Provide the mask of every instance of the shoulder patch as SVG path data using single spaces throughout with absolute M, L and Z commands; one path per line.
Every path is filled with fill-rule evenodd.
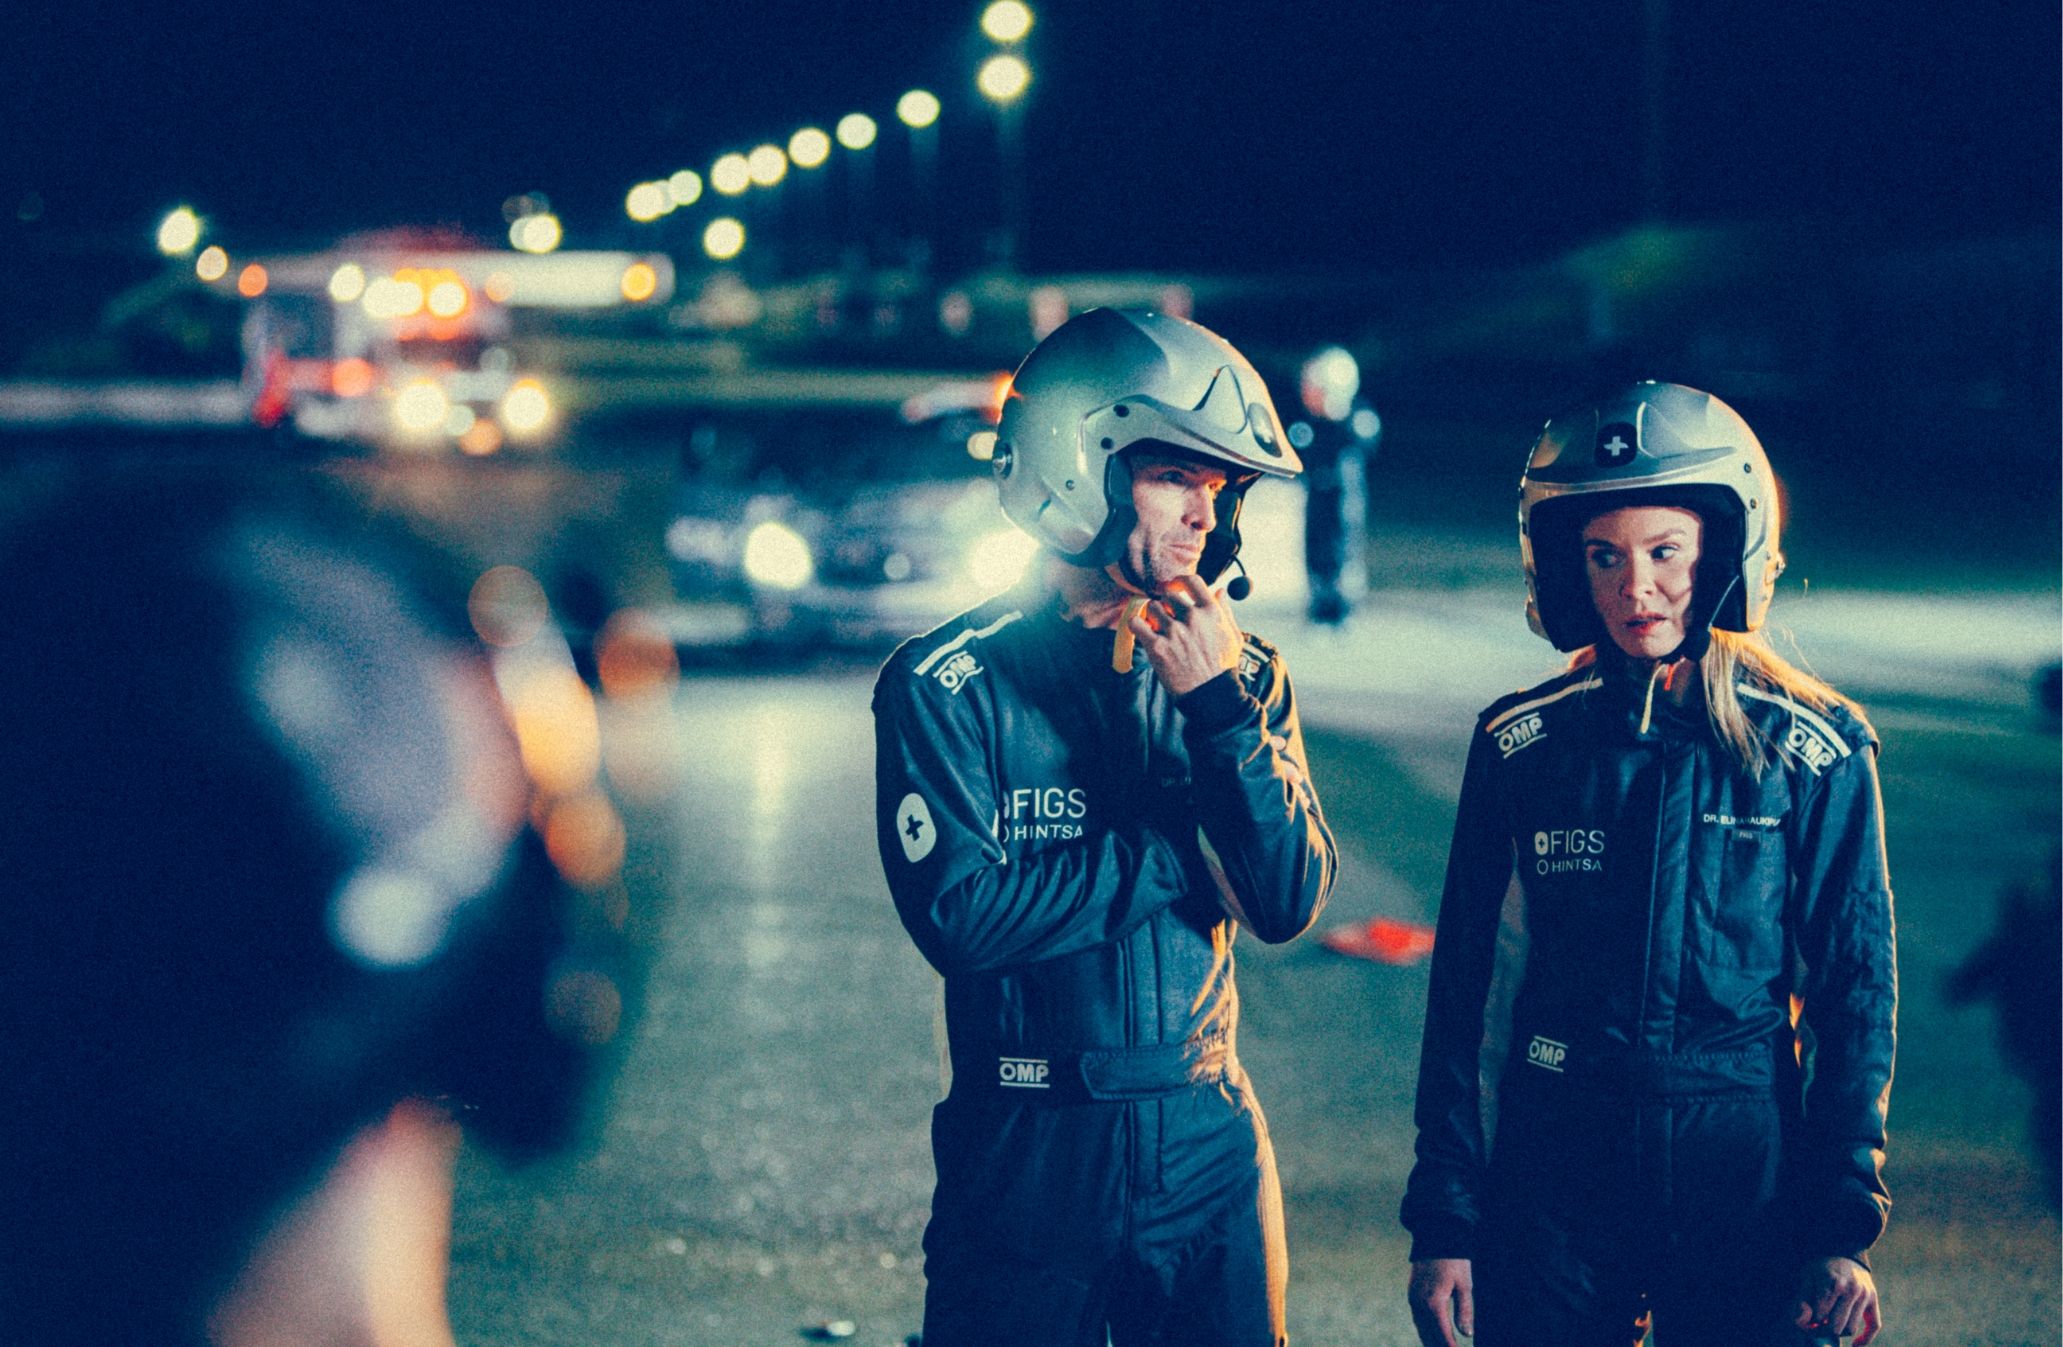
M 1565 699 L 1601 686 L 1603 681 L 1590 669 L 1571 671 L 1530 689 L 1512 695 L 1492 704 L 1481 719 L 1481 731 L 1493 739 L 1503 758 L 1507 759 L 1546 738 L 1550 731 L 1549 708 Z
M 1852 749 L 1846 738 L 1824 714 L 1783 693 L 1760 688 L 1741 681 L 1735 686 L 1742 696 L 1778 707 L 1789 714 L 1789 725 L 1776 739 L 1779 745 L 1818 776 L 1841 758 L 1850 756 Z
M 1483 714 L 1482 732 L 1495 736 L 1509 724 L 1531 717 L 1537 718 L 1542 710 L 1571 696 L 1602 687 L 1602 678 L 1587 670 L 1581 670 L 1496 702 Z
M 983 666 L 974 644 L 1022 618 L 1021 610 L 1010 610 L 979 628 L 967 626 L 956 635 L 931 649 L 911 668 L 912 676 L 919 678 L 931 678 L 956 696 L 969 680 L 983 672 Z

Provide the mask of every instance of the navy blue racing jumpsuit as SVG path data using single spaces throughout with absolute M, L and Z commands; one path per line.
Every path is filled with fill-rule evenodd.
M 1283 1342 L 1287 1265 L 1273 1157 L 1265 1122 L 1236 1054 L 1235 921 L 1266 942 L 1288 941 L 1311 926 L 1331 886 L 1337 855 L 1308 778 L 1290 684 L 1279 655 L 1249 636 L 1238 667 L 1176 700 L 1138 654 L 1130 674 L 1112 671 L 1113 633 L 1067 622 L 1055 594 L 1033 582 L 904 645 L 886 664 L 875 687 L 878 839 L 899 916 L 926 959 L 942 974 L 952 1082 L 931 1123 L 937 1181 L 926 1247 L 925 1347 L 1069 1347 L 1106 1342 L 1265 1347 Z
M 1494 703 L 1472 737 L 1439 921 L 1417 1096 L 1418 1155 L 1402 1209 L 1416 1259 L 1473 1259 L 1479 1347 L 1633 1343 L 1651 1313 L 1658 1344 L 1758 1347 L 1783 1338 L 1807 1259 L 1867 1256 L 1890 1205 L 1880 1174 L 1893 1055 L 1896 988 L 1893 921 L 1871 729 L 1842 706 L 1817 709 L 1755 682 L 1739 685 L 1743 709 L 1779 749 L 1759 780 L 1739 766 L 1708 727 L 1703 706 L 1655 703 L 1653 725 L 1640 732 L 1643 680 L 1614 658 Z

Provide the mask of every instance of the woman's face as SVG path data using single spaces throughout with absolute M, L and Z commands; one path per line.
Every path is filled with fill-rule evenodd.
M 1585 566 L 1594 606 L 1613 642 L 1629 658 L 1653 661 L 1673 653 L 1684 641 L 1696 565 L 1700 554 L 1702 521 L 1695 512 L 1675 507 L 1643 506 L 1613 510 L 1593 518 L 1582 531 Z

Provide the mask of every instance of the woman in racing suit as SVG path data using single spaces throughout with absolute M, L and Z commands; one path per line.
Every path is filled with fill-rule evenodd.
M 1851 701 L 1777 657 L 1758 633 L 1780 566 L 1776 483 L 1752 430 L 1721 400 L 1678 385 L 1647 383 L 1546 425 L 1522 481 L 1521 537 L 1533 629 L 1575 656 L 1562 676 L 1492 704 L 1473 733 L 1438 926 L 1416 1106 L 1417 1156 L 1401 1214 L 1413 1238 L 1410 1299 L 1422 1341 L 1452 1347 L 1457 1328 L 1486 1347 L 1633 1344 L 1652 1322 L 1658 1343 L 1738 1347 L 1875 1334 L 1880 1316 L 1866 1256 L 1890 1205 L 1881 1177 L 1897 1001 L 1893 929 L 1871 729 Z

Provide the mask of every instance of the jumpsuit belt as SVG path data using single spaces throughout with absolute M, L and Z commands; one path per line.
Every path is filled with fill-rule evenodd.
M 964 1090 L 1007 1101 L 1040 1105 L 1060 1105 L 1102 1101 L 1126 1101 L 1158 1098 L 1196 1086 L 1220 1083 L 1238 1070 L 1230 1033 L 1219 1031 L 1176 1043 L 1050 1052 L 1028 1047 L 973 1060 L 967 1069 L 955 1064 L 954 1093 Z
M 1574 1049 L 1555 1053 L 1561 1045 L 1539 1037 L 1515 1054 L 1509 1071 L 1519 1073 L 1529 1086 L 1573 1088 L 1589 1094 L 1638 1099 L 1740 1094 L 1764 1095 L 1791 1089 L 1799 1071 L 1789 1043 L 1752 1044 L 1738 1049 L 1670 1055 L 1635 1052 L 1580 1053 Z

